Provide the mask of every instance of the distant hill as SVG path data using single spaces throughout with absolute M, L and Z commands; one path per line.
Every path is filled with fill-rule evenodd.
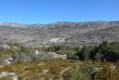
M 12 23 L 8 22 L 0 23 L 0 41 L 3 42 L 21 43 L 27 46 L 34 47 L 48 46 L 52 45 L 56 45 L 73 46 L 80 46 L 84 45 L 97 44 L 101 42 L 106 40 L 109 41 L 119 41 L 119 21 L 95 21 L 91 22 L 60 22 L 48 24 L 34 24 L 28 25 L 24 24 Z

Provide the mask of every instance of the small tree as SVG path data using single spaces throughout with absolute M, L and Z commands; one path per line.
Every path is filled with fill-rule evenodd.
M 90 51 L 88 47 L 87 46 L 83 46 L 85 47 L 82 47 L 81 52 L 82 55 L 84 60 L 89 60 L 90 58 Z

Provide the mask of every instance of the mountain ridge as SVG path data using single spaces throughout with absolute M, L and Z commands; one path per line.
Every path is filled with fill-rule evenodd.
M 34 47 L 39 47 L 46 46 L 57 45 L 74 46 L 78 46 L 94 44 L 98 44 L 103 41 L 107 40 L 108 41 L 118 41 L 119 39 L 119 21 L 92 21 L 88 22 L 59 22 L 47 24 L 25 24 L 9 23 L 4 22 L 3 26 L 0 22 L 0 41 L 2 42 L 6 42 L 19 43 L 23 44 L 27 46 Z

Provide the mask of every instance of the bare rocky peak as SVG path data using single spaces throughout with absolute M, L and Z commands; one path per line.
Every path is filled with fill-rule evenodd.
M 119 21 L 93 21 L 91 22 L 59 22 L 48 24 L 32 24 L 26 25 L 26 24 L 8 23 L 0 23 L 0 41 L 5 42 L 21 43 L 27 46 L 36 47 L 46 46 L 55 45 L 75 46 L 87 45 L 92 44 L 97 44 L 101 42 L 106 40 L 109 41 L 118 41 L 119 39 Z

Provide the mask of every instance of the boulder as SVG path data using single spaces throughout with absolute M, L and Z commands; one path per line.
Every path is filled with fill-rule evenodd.
M 53 57 L 51 58 L 57 58 L 66 59 L 68 57 L 65 55 L 61 55 L 54 52 L 49 52 L 46 54 Z
M 61 55 L 54 52 L 39 52 L 39 54 L 35 54 L 34 57 L 36 60 L 43 60 L 56 59 L 54 58 L 61 59 L 67 59 L 67 55 Z
M 4 64 L 11 64 L 13 62 L 13 58 L 10 57 L 4 60 Z
M 1 46 L 0 44 L 0 48 L 3 49 L 10 49 L 10 46 L 6 44 L 2 44 Z

